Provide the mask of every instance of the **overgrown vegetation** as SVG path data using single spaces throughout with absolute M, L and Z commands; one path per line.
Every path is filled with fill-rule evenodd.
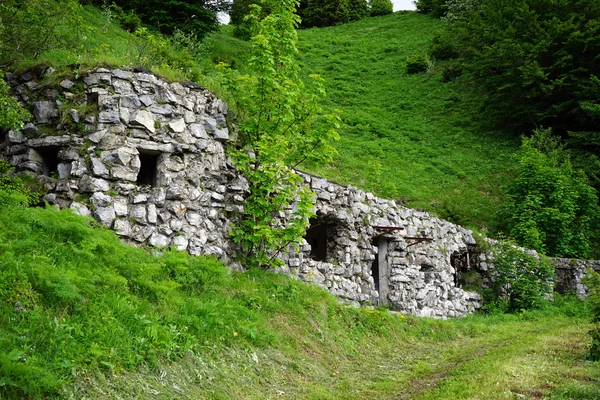
M 596 57 L 600 51 L 600 3 L 594 0 L 561 1 L 545 0 L 451 0 L 420 0 L 417 4 L 418 9 L 438 16 L 445 15 L 445 26 L 432 49 L 432 54 L 438 58 L 457 57 L 465 72 L 464 82 L 471 90 L 471 96 L 483 98 L 482 113 L 507 131 L 511 130 L 526 133 L 539 126 L 549 127 L 569 142 L 574 149 L 587 155 L 577 160 L 592 179 L 598 182 L 597 137 L 600 124 L 600 67 Z
M 530 254 L 509 241 L 504 241 L 494 245 L 492 253 L 494 267 L 491 276 L 490 287 L 484 291 L 485 308 L 490 311 L 511 312 L 521 312 L 525 310 L 540 309 L 547 301 L 547 297 L 552 294 L 554 283 L 554 269 L 550 260 L 543 256 Z
M 568 155 L 560 143 L 560 138 L 552 136 L 552 130 L 536 130 L 531 138 L 524 138 L 520 151 L 514 156 L 513 178 L 506 183 L 504 202 L 500 214 L 499 227 L 523 246 L 556 257 L 571 257 L 588 258 L 592 256 L 592 251 L 597 244 L 599 233 L 597 228 L 600 216 L 600 212 L 596 190 L 590 185 L 584 173 L 573 168 Z
M 588 332 L 592 340 L 588 353 L 588 358 L 594 361 L 600 361 L 600 274 L 590 269 L 589 269 L 586 276 L 584 277 L 583 282 L 587 287 L 589 291 L 588 301 L 590 305 L 593 316 L 592 321 L 594 324 L 593 328 Z

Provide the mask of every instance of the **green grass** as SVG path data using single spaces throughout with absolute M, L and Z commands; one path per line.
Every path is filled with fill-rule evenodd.
M 518 140 L 502 138 L 502 133 L 491 131 L 475 117 L 477 105 L 465 99 L 456 83 L 441 83 L 441 66 L 434 65 L 427 73 L 410 75 L 406 73 L 406 59 L 412 55 L 426 53 L 427 45 L 442 22 L 428 16 L 406 11 L 383 17 L 369 18 L 353 23 L 327 28 L 299 31 L 299 47 L 304 70 L 321 74 L 325 80 L 328 94 L 327 106 L 342 110 L 341 142 L 337 145 L 339 154 L 334 165 L 313 170 L 331 179 L 361 187 L 386 197 L 399 199 L 407 206 L 431 211 L 444 218 L 469 226 L 480 227 L 491 226 L 499 199 L 498 187 L 511 155 L 519 146 Z
M 394 314 L 384 310 L 359 309 L 339 304 L 329 293 L 280 275 L 261 271 L 235 272 L 211 258 L 190 256 L 180 252 L 134 248 L 121 243 L 114 233 L 85 218 L 53 209 L 34 209 L 3 205 L 0 210 L 0 399 L 74 398 L 190 398 L 269 398 L 273 397 L 325 399 L 362 398 L 446 398 L 501 398 L 496 382 L 502 382 L 503 392 L 555 394 L 555 398 L 569 398 L 569 393 L 599 393 L 591 383 L 600 375 L 600 365 L 584 361 L 590 317 L 586 304 L 569 298 L 545 310 L 518 315 L 474 316 L 449 322 Z

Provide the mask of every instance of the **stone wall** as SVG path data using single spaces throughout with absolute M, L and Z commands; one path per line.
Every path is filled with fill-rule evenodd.
M 226 125 L 227 105 L 203 88 L 193 83 L 168 83 L 149 73 L 98 68 L 79 80 L 62 79 L 56 87 L 44 87 L 43 80 L 51 80 L 53 76 L 35 77 L 29 73 L 8 77 L 20 101 L 30 109 L 35 119 L 20 132 L 10 132 L 0 150 L 16 169 L 37 175 L 48 193 L 43 199 L 62 208 L 70 208 L 79 214 L 92 216 L 105 226 L 114 230 L 127 242 L 157 246 L 174 246 L 195 255 L 212 254 L 224 258 L 234 250 L 226 235 L 230 225 L 228 215 L 240 207 L 248 183 L 230 166 L 223 143 L 230 139 Z
M 571 292 L 575 293 L 578 297 L 583 298 L 587 297 L 589 293 L 588 289 L 581 282 L 583 278 L 586 274 L 588 269 L 592 269 L 599 273 L 600 273 L 600 261 L 596 260 L 584 260 L 560 258 L 554 258 L 552 261 L 555 268 L 555 290 L 560 293 Z
M 231 264 L 237 248 L 227 236 L 232 222 L 241 207 L 249 185 L 231 164 L 224 148 L 234 135 L 228 116 L 227 105 L 195 83 L 169 83 L 143 70 L 131 71 L 97 68 L 75 78 L 46 71 L 40 76 L 31 73 L 7 75 L 19 101 L 31 110 L 35 119 L 21 130 L 0 137 L 0 154 L 19 170 L 36 175 L 47 191 L 44 200 L 61 208 L 70 208 L 82 215 L 92 216 L 105 226 L 112 229 L 126 241 L 138 245 L 173 246 L 194 255 L 212 254 Z M 384 304 L 395 310 L 421 316 L 450 317 L 467 315 L 480 306 L 479 295 L 460 289 L 458 273 L 477 264 L 472 231 L 349 186 L 343 186 L 309 174 L 300 173 L 316 195 L 316 216 L 299 251 L 291 251 L 281 256 L 285 265 L 281 271 L 324 287 L 339 298 L 357 304 Z M 291 210 L 282 210 L 278 219 L 284 224 Z

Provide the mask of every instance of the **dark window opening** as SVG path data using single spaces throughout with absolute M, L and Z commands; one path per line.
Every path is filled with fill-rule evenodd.
M 310 255 L 313 260 L 318 261 L 326 261 L 327 255 L 328 231 L 328 225 L 322 221 L 312 218 L 310 221 L 310 226 L 306 233 L 305 239 L 311 247 Z
M 375 258 L 372 263 L 371 271 L 374 282 L 375 288 L 379 293 L 380 289 L 380 284 L 379 263 L 379 253 L 375 254 Z
M 42 149 L 36 149 L 42 159 L 42 171 L 43 175 L 48 177 L 53 176 L 57 176 L 58 172 L 58 166 L 60 162 L 58 155 L 60 148 L 44 148 Z
M 470 248 L 467 250 L 463 250 L 459 252 L 454 252 L 450 258 L 451 265 L 455 271 L 454 278 L 456 286 L 464 289 L 465 290 L 475 290 L 483 285 L 483 277 L 477 269 L 478 261 L 478 254 L 474 249 Z
M 145 185 L 156 186 L 157 182 L 157 170 L 158 158 L 159 154 L 155 154 L 141 153 L 141 151 L 139 155 L 140 161 L 140 170 L 137 177 L 137 185 Z

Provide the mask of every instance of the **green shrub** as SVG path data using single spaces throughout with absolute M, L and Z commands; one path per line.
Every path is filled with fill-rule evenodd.
M 297 11 L 301 19 L 301 27 L 324 27 L 358 20 L 368 15 L 368 5 L 367 0 L 302 0 Z
M 592 309 L 593 315 L 593 321 L 595 325 L 592 330 L 589 331 L 589 335 L 591 336 L 592 342 L 588 351 L 588 359 L 595 361 L 600 361 L 600 274 L 590 269 L 589 269 L 582 282 L 587 286 L 589 293 L 588 301 Z
M 448 9 L 447 2 L 448 4 L 448 0 L 416 0 L 416 8 L 418 12 L 427 14 L 431 14 L 436 17 L 441 17 L 445 15 Z
M 371 16 L 381 16 L 393 13 L 393 5 L 391 0 L 369 0 L 369 12 Z
M 422 73 L 427 71 L 431 63 L 427 56 L 419 55 L 414 55 L 409 57 L 406 61 L 407 69 L 407 73 L 412 74 Z
M 443 66 L 442 71 L 442 76 L 441 81 L 445 83 L 450 82 L 462 75 L 463 70 L 462 65 L 461 65 L 457 63 L 450 63 L 448 64 Z
M 33 192 L 26 187 L 20 178 L 12 175 L 13 169 L 11 165 L 5 160 L 0 159 L 0 206 L 11 204 L 13 205 L 18 204 L 28 205 L 36 203 L 39 195 Z
M 554 270 L 549 259 L 543 256 L 535 256 L 526 252 L 511 242 L 502 242 L 493 247 L 492 251 L 493 259 L 492 263 L 494 267 L 491 273 L 491 284 L 489 289 L 485 291 L 484 296 L 487 309 L 499 308 L 504 311 L 511 312 L 540 308 L 546 301 L 546 297 L 552 292 Z
M 600 211 L 596 190 L 590 186 L 584 173 L 573 169 L 567 153 L 563 149 L 558 138 L 552 136 L 550 130 L 537 130 L 531 138 L 524 138 L 521 148 L 515 157 L 514 178 L 505 185 L 505 199 L 499 214 L 500 229 L 514 239 L 521 245 L 557 257 L 576 257 L 585 258 L 591 256 L 599 234 L 596 228 L 600 217 Z
M 452 36 L 447 34 L 445 31 L 438 31 L 428 46 L 428 54 L 432 57 L 438 60 L 445 60 L 450 59 L 457 58 L 461 56 L 460 50 L 454 42 Z

